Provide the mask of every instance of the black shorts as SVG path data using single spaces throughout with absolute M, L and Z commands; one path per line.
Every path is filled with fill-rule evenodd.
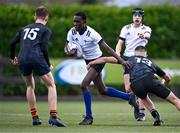
M 161 84 L 161 83 L 157 78 L 156 79 L 154 75 L 149 75 L 139 80 L 134 82 L 132 81 L 130 86 L 131 86 L 132 91 L 134 92 L 136 96 L 142 99 L 145 99 L 148 93 L 152 93 L 164 99 L 166 99 L 170 93 L 170 91 L 165 85 Z
M 127 74 L 129 74 L 129 69 L 126 67 L 124 67 L 124 75 Z M 131 57 L 123 56 L 121 57 L 126 61 Z
M 27 64 L 20 63 L 19 66 L 21 73 L 23 76 L 28 76 L 33 72 L 35 75 L 42 76 L 50 72 L 50 67 L 46 64 L 48 63 L 42 62 L 38 62 L 40 63 L 35 62 L 37 63 L 25 63 Z
M 105 63 L 101 64 L 95 64 L 90 67 L 93 67 L 98 73 L 102 73 L 101 72 L 105 65 Z M 94 60 L 95 60 L 97 59 L 94 59 L 90 60 L 85 60 L 86 64 L 86 65 L 90 62 Z

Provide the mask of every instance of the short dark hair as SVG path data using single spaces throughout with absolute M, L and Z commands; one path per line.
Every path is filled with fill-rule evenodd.
M 87 18 L 86 14 L 83 12 L 77 12 L 73 15 L 75 16 L 79 16 L 84 20 L 88 19 Z
M 47 16 L 49 16 L 49 13 L 47 8 L 43 6 L 40 6 L 36 9 L 35 14 L 36 16 L 42 18 L 43 19 Z
M 135 49 L 135 51 L 146 52 L 147 52 L 147 50 L 145 46 L 137 46 Z

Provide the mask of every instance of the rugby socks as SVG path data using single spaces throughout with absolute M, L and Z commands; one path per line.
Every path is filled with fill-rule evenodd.
M 90 118 L 94 118 L 92 116 L 91 103 L 91 95 L 89 91 L 85 91 L 87 92 L 83 92 L 83 95 L 85 104 L 86 112 L 86 116 Z
M 139 111 L 139 113 L 141 113 L 145 114 L 145 108 L 140 108 Z
M 34 118 L 36 117 L 37 119 L 38 115 L 37 110 L 36 108 L 32 108 L 30 109 L 31 113 L 33 119 Z
M 160 119 L 160 116 L 157 110 L 153 109 L 150 111 L 150 112 L 154 119 Z
M 50 110 L 50 114 L 51 118 L 55 118 L 56 119 L 57 118 L 56 114 L 57 116 L 57 111 L 55 110 Z
M 123 92 L 116 89 L 112 87 L 108 87 L 106 93 L 106 95 L 113 97 L 115 97 L 123 99 L 127 101 L 129 100 L 129 94 Z

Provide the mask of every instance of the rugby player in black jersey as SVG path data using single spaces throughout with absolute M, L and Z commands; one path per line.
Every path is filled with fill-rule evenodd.
M 145 106 L 150 112 L 154 119 L 154 124 L 152 125 L 157 126 L 161 125 L 162 120 L 161 122 L 160 116 L 153 103 L 148 98 L 148 93 L 152 93 L 163 99 L 165 99 L 171 103 L 176 106 L 177 110 L 179 110 L 180 112 L 180 99 L 175 96 L 172 91 L 171 91 L 164 85 L 168 84 L 170 80 L 170 76 L 169 76 L 158 66 L 146 57 L 147 57 L 147 51 L 145 47 L 143 46 L 139 46 L 135 48 L 135 56 L 132 56 L 127 60 L 133 63 L 132 67 L 129 69 L 130 79 L 130 83 L 131 81 L 130 87 L 135 94 L 137 96 L 140 98 Z M 117 59 L 113 57 L 101 57 L 89 63 L 88 66 L 89 67 L 94 64 L 107 63 L 117 63 Z M 164 79 L 162 84 L 154 74 L 156 74 Z
M 51 72 L 53 68 L 53 67 L 50 63 L 48 55 L 48 42 L 50 38 L 51 34 L 51 30 L 46 26 L 45 26 L 48 21 L 49 12 L 48 11 L 46 7 L 42 6 L 41 6 L 36 9 L 34 19 L 35 19 L 35 23 L 30 24 L 20 29 L 12 40 L 10 44 L 10 53 L 11 63 L 14 65 L 18 64 L 21 73 L 26 84 L 27 88 L 26 94 L 32 116 L 32 124 L 35 125 L 41 125 L 41 121 L 39 117 L 36 105 L 36 98 L 34 90 L 35 90 L 35 84 L 33 74 L 37 75 L 43 80 L 45 84 L 48 89 L 48 101 L 50 108 L 50 113 L 49 124 L 54 125 L 61 127 L 65 126 L 57 116 L 57 98 L 56 87 L 53 76 Z M 15 55 L 15 52 L 16 44 L 20 43 L 20 50 L 17 58 Z

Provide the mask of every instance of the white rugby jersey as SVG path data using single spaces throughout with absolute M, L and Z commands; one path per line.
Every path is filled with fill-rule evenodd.
M 101 51 L 98 43 L 102 40 L 102 38 L 95 30 L 88 26 L 87 27 L 87 28 L 85 32 L 81 35 L 76 30 L 73 26 L 69 31 L 67 35 L 67 41 L 71 42 L 74 41 L 78 43 L 81 47 L 83 52 L 83 55 L 84 59 L 88 60 L 95 59 L 101 56 L 102 55 L 102 51 Z
M 145 34 L 147 33 L 151 34 L 151 28 L 147 26 L 143 25 L 139 26 L 141 27 L 135 28 L 133 22 L 132 24 L 126 25 L 123 27 L 120 33 L 119 38 L 125 41 L 125 47 L 124 56 L 129 56 L 127 57 L 134 56 L 135 54 L 135 48 L 138 46 L 145 46 L 148 42 L 148 40 L 146 39 L 142 39 L 138 37 L 138 34 L 143 34 L 141 33 Z

